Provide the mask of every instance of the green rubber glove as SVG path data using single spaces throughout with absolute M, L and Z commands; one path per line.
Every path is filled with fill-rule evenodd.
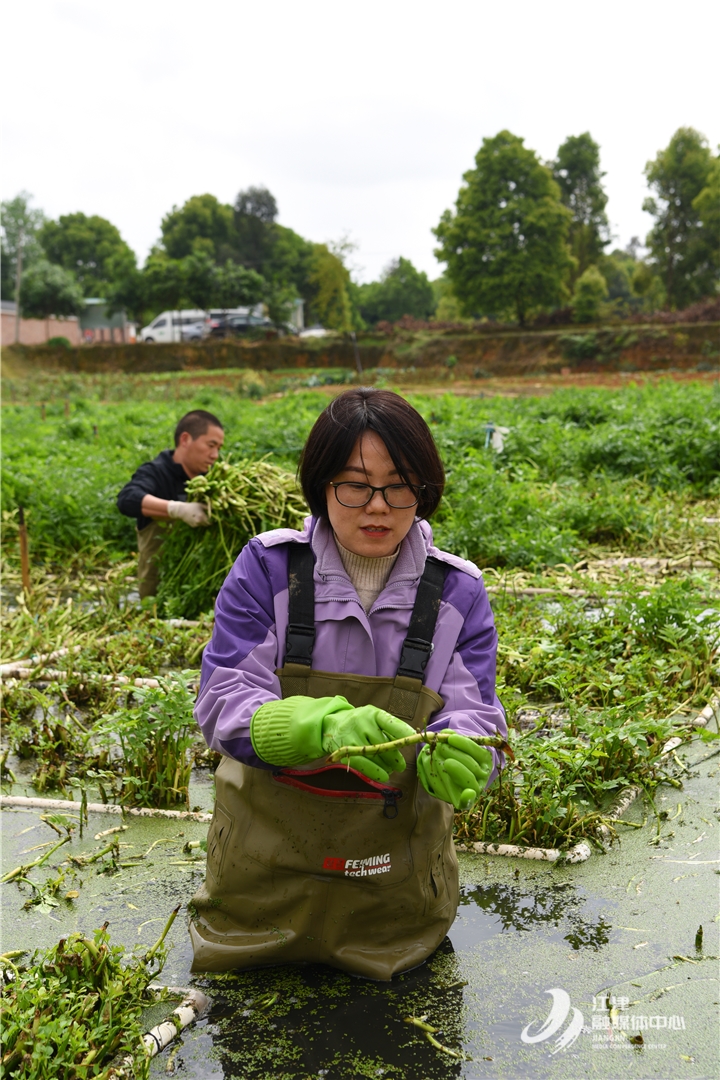
M 266 703 L 253 714 L 250 731 L 252 745 L 258 757 L 267 762 L 281 767 L 306 764 L 347 745 L 372 745 L 391 741 L 414 733 L 414 729 L 383 710 L 370 706 L 355 709 L 343 696 L 312 698 L 299 695 Z M 372 779 L 386 783 L 390 773 L 404 770 L 405 762 L 399 749 L 370 757 L 353 756 L 342 761 Z
M 418 776 L 425 789 L 430 795 L 452 804 L 456 810 L 468 810 L 484 790 L 493 767 L 493 759 L 490 751 L 462 735 L 451 733 L 450 738 L 447 742 L 424 746 L 417 759 Z
M 323 724 L 323 750 L 329 754 L 344 746 L 375 745 L 388 742 L 415 734 L 415 730 L 410 725 L 381 709 L 369 705 L 341 713 L 336 713 L 327 717 Z M 385 783 L 391 773 L 404 771 L 406 764 L 399 748 L 368 757 L 358 755 L 340 759 L 346 764 L 372 779 Z

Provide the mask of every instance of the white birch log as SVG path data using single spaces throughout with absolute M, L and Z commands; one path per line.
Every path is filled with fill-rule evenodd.
M 125 808 L 116 804 L 87 803 L 87 813 L 100 813 L 140 817 L 156 817 L 180 820 L 192 820 L 200 822 L 211 822 L 212 813 L 160 809 L 160 808 L 135 807 Z M 14 796 L 0 795 L 0 807 L 70 811 L 79 811 L 83 808 L 81 802 L 58 799 L 46 799 L 38 797 Z

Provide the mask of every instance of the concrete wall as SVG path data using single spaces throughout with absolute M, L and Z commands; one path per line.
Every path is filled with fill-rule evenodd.
M 53 337 L 66 337 L 72 346 L 79 346 L 82 342 L 82 335 L 77 317 L 70 317 L 66 319 L 52 317 L 45 320 L 20 318 L 19 330 L 20 344 L 25 345 L 36 345 L 43 344 Z M 15 344 L 15 312 L 2 311 L 1 343 L 3 347 Z

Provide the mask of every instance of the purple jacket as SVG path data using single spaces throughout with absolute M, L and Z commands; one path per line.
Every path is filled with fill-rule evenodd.
M 252 766 L 270 768 L 255 755 L 249 736 L 252 713 L 265 702 L 282 697 L 276 671 L 283 663 L 288 611 L 288 543 L 311 543 L 315 556 L 315 616 L 317 632 L 312 665 L 320 670 L 395 677 L 425 559 L 430 554 L 449 565 L 434 636 L 434 648 L 426 668 L 425 684 L 443 698 L 446 706 L 434 715 L 429 730 L 451 729 L 467 735 L 507 735 L 504 713 L 494 690 L 497 638 L 491 609 L 479 569 L 473 564 L 434 547 L 429 523 L 417 519 L 404 540 L 385 588 L 366 614 L 343 566 L 328 522 L 308 517 L 303 532 L 283 528 L 264 533 L 251 540 L 241 552 L 216 599 L 214 634 L 203 655 L 201 683 L 195 714 L 209 747 Z M 496 763 L 503 758 L 494 752 Z

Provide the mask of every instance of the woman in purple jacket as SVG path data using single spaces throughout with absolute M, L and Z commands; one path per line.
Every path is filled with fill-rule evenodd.
M 473 564 L 434 547 L 428 521 L 443 495 L 444 471 L 426 421 L 402 398 L 391 392 L 362 388 L 344 392 L 318 417 L 303 451 L 299 473 L 312 514 L 302 531 L 283 529 L 256 536 L 242 551 L 217 598 L 213 639 L 205 651 L 196 716 L 209 746 L 225 755 L 216 775 L 216 805 L 208 839 L 207 877 L 191 906 L 195 971 L 211 971 L 290 962 L 323 962 L 370 978 L 387 979 L 424 961 L 440 943 L 455 917 L 458 901 L 457 863 L 452 842 L 453 810 L 472 806 L 501 764 L 500 756 L 467 737 L 506 735 L 505 717 L 495 693 L 496 628 L 480 572 Z M 329 765 L 327 757 L 343 746 L 376 746 L 425 730 L 453 732 L 447 742 L 351 756 Z

